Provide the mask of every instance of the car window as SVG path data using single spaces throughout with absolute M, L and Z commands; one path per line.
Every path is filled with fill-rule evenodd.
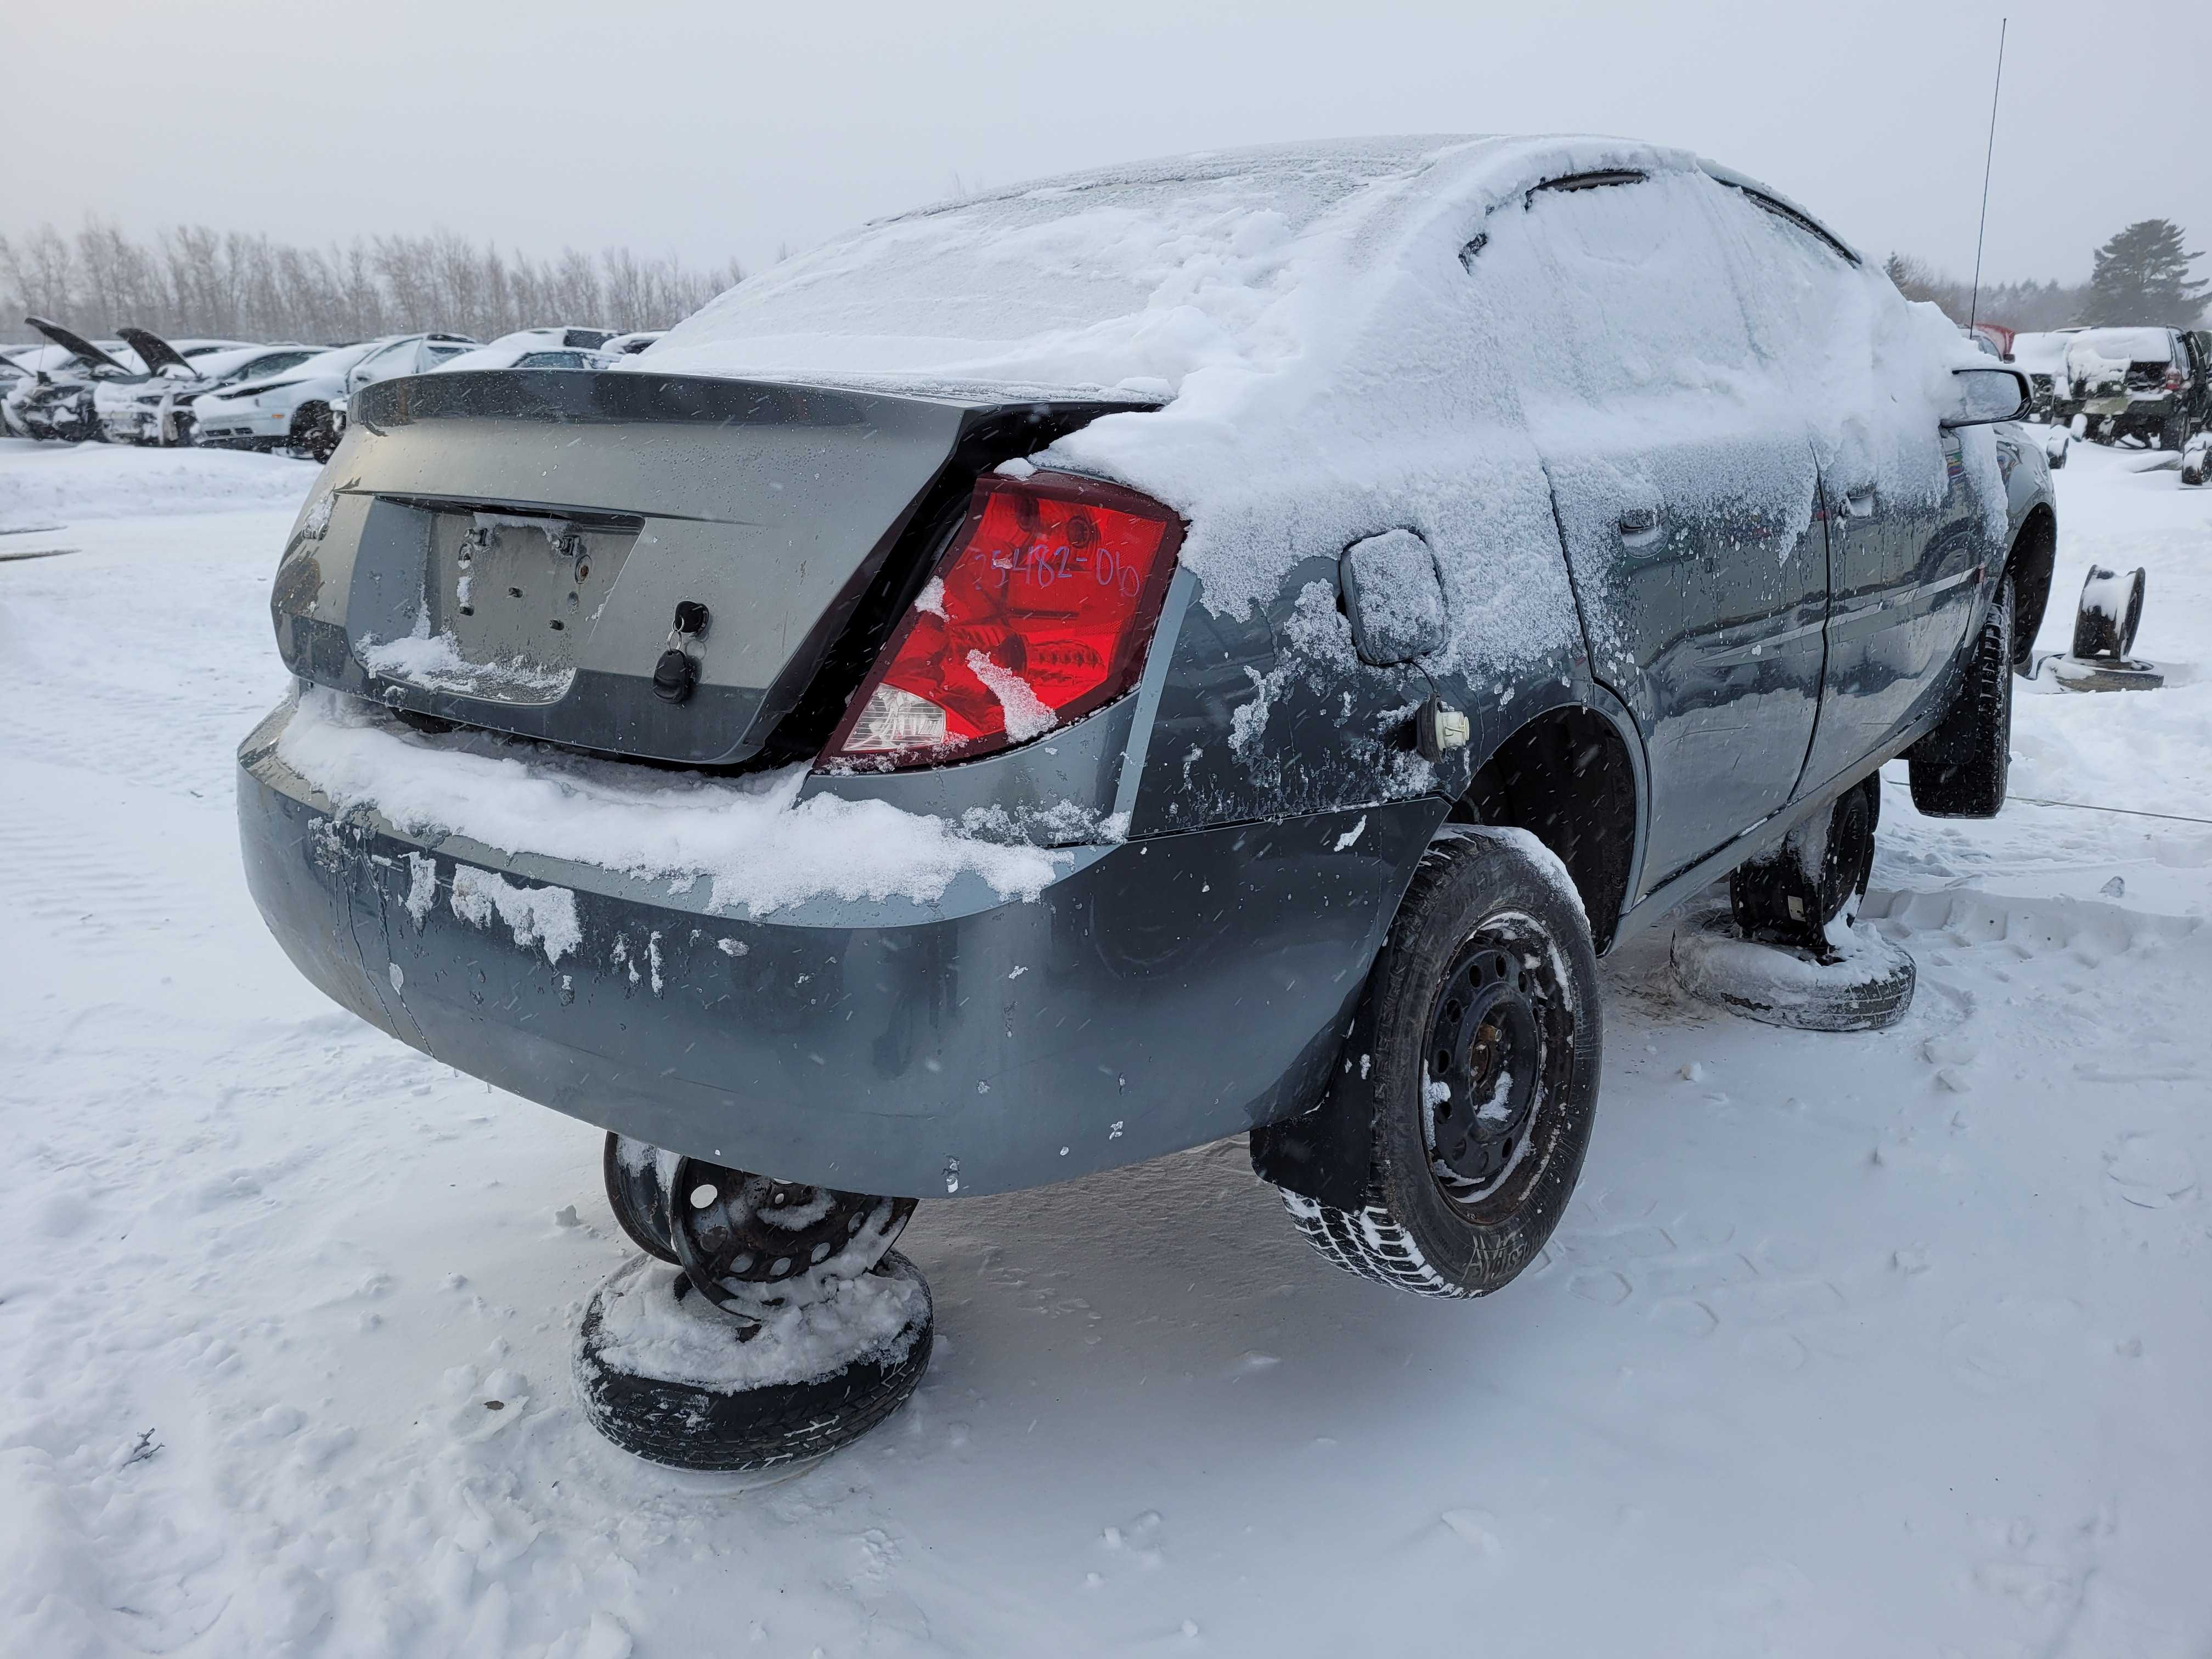
M 233 371 L 224 378 L 222 384 L 234 384 L 248 379 L 257 379 L 278 374 L 293 368 L 306 361 L 313 353 L 303 350 L 273 354 L 257 358 Z
M 475 348 L 464 343 L 432 342 L 426 343 L 424 349 L 426 366 L 444 361 Z
M 514 367 L 520 368 L 550 368 L 579 369 L 589 367 L 586 355 L 577 350 L 556 349 L 526 353 L 516 360 Z
M 1731 270 L 1714 234 L 1700 176 L 1662 175 L 1529 191 L 1523 204 L 1507 204 L 1486 216 L 1481 252 L 1468 263 L 1470 282 L 1508 319 L 1502 340 L 1524 404 L 1538 421 L 1630 416 L 1632 408 L 1687 394 L 1708 400 L 1712 385 L 1745 372 L 1755 359 Z
M 1747 325 L 1761 362 L 1780 368 L 1785 379 L 1802 385 L 1818 378 L 1820 364 L 1839 349 L 1861 356 L 1873 350 L 1863 275 L 1819 228 L 1798 216 L 1778 211 L 1765 199 L 1738 188 L 1716 185 L 1707 203 L 1738 288 Z M 1977 334 L 1972 343 L 1994 355 L 1989 342 Z
M 420 353 L 421 341 L 410 339 L 394 343 L 365 358 L 355 370 L 353 378 L 358 382 L 366 383 L 412 373 Z

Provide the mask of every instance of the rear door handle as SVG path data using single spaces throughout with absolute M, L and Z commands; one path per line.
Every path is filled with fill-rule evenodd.
M 1876 489 L 1872 486 L 1865 486 L 1848 492 L 1846 499 L 1849 513 L 1855 517 L 1869 517 L 1875 514 L 1876 504 Z

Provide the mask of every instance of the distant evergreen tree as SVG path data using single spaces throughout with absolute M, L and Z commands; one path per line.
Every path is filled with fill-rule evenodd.
M 2153 219 L 2135 222 L 2112 237 L 2097 251 L 2083 320 L 2095 325 L 2189 326 L 2202 314 L 2211 282 L 2190 278 L 2188 270 L 2199 254 L 2185 249 L 2181 228 L 2167 219 Z

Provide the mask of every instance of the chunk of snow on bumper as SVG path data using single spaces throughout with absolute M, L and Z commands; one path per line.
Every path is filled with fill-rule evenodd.
M 495 916 L 509 927 L 518 947 L 542 947 L 550 963 L 555 963 L 581 942 L 574 891 L 562 887 L 525 888 L 508 882 L 497 873 L 457 864 L 450 894 L 451 908 L 459 918 L 474 927 L 487 927 Z

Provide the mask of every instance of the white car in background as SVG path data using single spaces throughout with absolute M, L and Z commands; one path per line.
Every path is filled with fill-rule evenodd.
M 460 354 L 434 366 L 439 372 L 513 368 L 601 368 L 615 361 L 614 354 L 605 349 L 605 343 L 617 337 L 611 331 L 592 328 L 546 327 L 519 331 L 499 337 L 483 346 Z
M 265 380 L 316 355 L 317 348 L 296 343 L 276 345 L 246 345 L 191 343 L 177 345 L 143 330 L 126 328 L 120 331 L 139 360 L 151 370 L 151 378 L 140 384 L 112 380 L 94 383 L 93 404 L 107 441 L 167 446 L 190 443 L 193 422 L 192 404 L 198 395 L 252 380 Z
M 195 441 L 206 446 L 267 450 L 289 449 L 318 461 L 326 460 L 337 444 L 348 399 L 353 392 L 378 380 L 421 373 L 477 346 L 475 340 L 448 333 L 422 333 L 380 338 L 322 351 L 270 380 L 256 380 L 230 389 L 202 395 L 194 400 Z

